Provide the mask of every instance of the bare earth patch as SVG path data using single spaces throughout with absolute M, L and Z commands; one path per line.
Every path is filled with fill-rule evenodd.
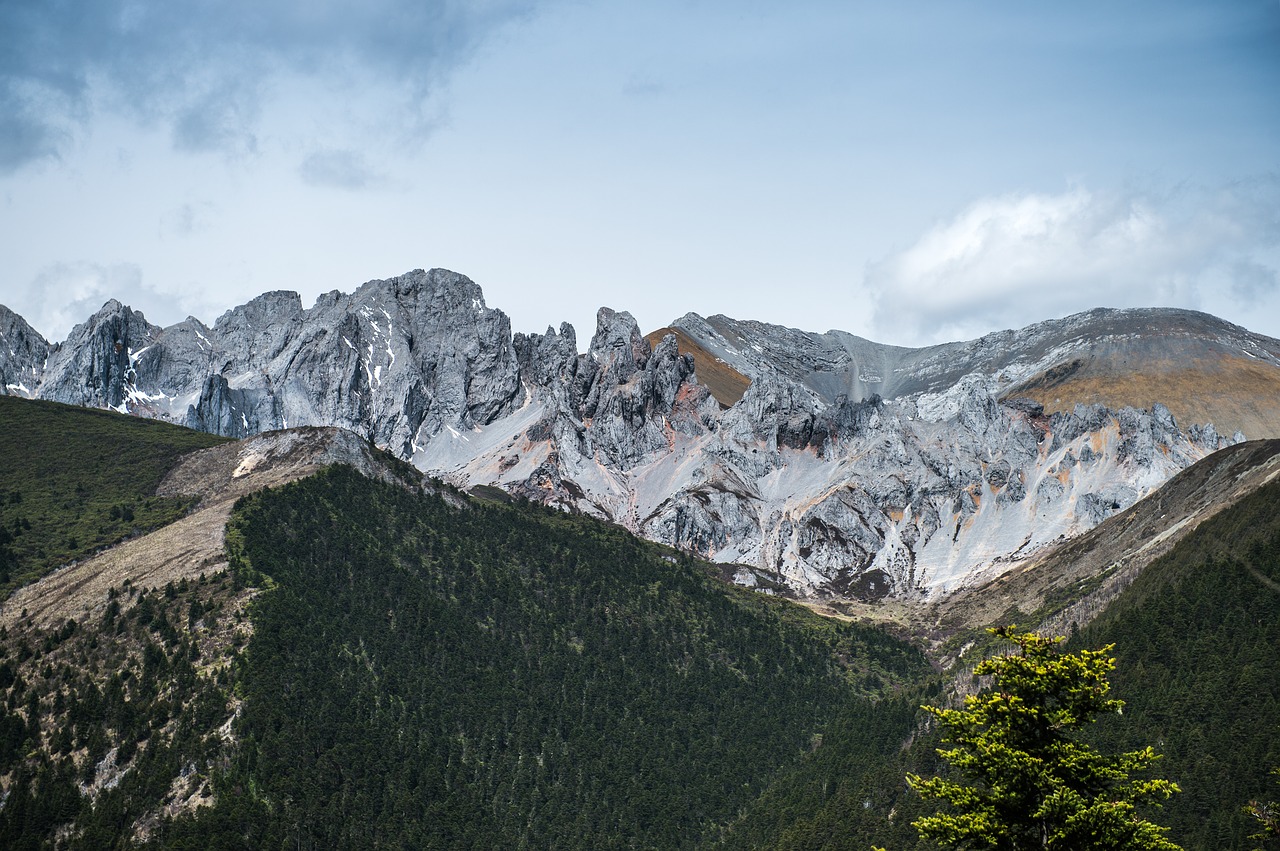
M 225 569 L 225 527 L 237 498 L 303 478 L 335 463 L 351 464 L 367 475 L 388 479 L 393 476 L 364 440 L 349 432 L 331 428 L 303 428 L 262 434 L 242 441 L 201 450 L 185 457 L 162 481 L 156 494 L 201 497 L 196 510 L 178 521 L 139 538 L 128 540 L 87 560 L 72 563 L 17 591 L 0 608 L 0 625 L 9 628 L 28 618 L 30 625 L 46 628 L 74 619 L 82 623 L 101 614 L 107 605 L 109 589 L 129 583 L 135 588 L 153 588 Z

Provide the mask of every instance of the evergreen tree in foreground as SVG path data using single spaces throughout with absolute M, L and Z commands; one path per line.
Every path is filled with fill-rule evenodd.
M 1245 812 L 1256 820 L 1258 832 L 1250 835 L 1251 839 L 1257 840 L 1260 844 L 1258 851 L 1280 848 L 1280 805 L 1273 801 L 1261 802 L 1254 800 L 1244 808 Z M 1272 770 L 1272 774 L 1280 778 L 1280 768 Z
M 939 720 L 947 747 L 938 754 L 955 769 L 946 776 L 927 779 L 911 774 L 906 780 L 923 797 L 940 799 L 950 805 L 945 811 L 913 822 L 921 835 L 953 848 L 1016 851 L 1023 849 L 1136 849 L 1181 850 L 1165 836 L 1165 829 L 1137 815 L 1137 804 L 1162 802 L 1179 789 L 1174 783 L 1162 779 L 1131 780 L 1129 774 L 1146 768 L 1158 757 L 1150 747 L 1113 756 L 1104 755 L 1075 737 L 1100 714 L 1122 712 L 1123 702 L 1109 697 L 1108 673 L 1115 667 L 1109 646 L 1067 655 L 1056 647 L 1059 640 L 1004 627 L 989 631 L 1018 645 L 1020 652 L 985 660 L 974 668 L 974 674 L 993 677 L 993 690 L 965 698 L 963 709 L 924 708 Z

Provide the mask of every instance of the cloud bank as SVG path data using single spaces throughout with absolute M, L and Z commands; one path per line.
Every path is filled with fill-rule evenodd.
M 1167 192 L 1140 191 L 1102 192 L 1076 187 L 1057 195 L 1022 193 L 979 199 L 949 221 L 938 224 L 909 247 L 868 266 L 865 282 L 875 301 L 873 324 L 884 337 L 916 345 L 972 337 L 998 327 L 1019 327 L 1032 322 L 1098 306 L 1183 306 L 1219 313 L 1237 312 L 1276 298 L 1280 280 L 1280 178 L 1268 177 L 1212 189 L 1183 187 Z
M 126 112 L 142 123 L 167 126 L 177 150 L 251 154 L 257 149 L 260 119 L 276 83 L 289 77 L 316 80 L 341 95 L 353 80 L 371 81 L 397 94 L 402 115 L 422 114 L 428 96 L 450 69 L 465 59 L 480 40 L 503 23 L 529 13 L 535 0 L 226 0 L 217 4 L 192 0 L 102 0 L 90 3 L 49 3 L 42 0 L 8 0 L 0 5 L 0 175 L 39 161 L 58 158 L 101 110 Z

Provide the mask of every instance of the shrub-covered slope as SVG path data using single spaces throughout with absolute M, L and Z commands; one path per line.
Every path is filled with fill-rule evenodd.
M 184 453 L 227 441 L 218 437 L 156 421 L 55 403 L 0 396 L 0 601 L 16 587 L 60 565 L 81 558 L 131 535 L 157 528 L 181 516 L 191 501 L 154 496 L 159 481 Z

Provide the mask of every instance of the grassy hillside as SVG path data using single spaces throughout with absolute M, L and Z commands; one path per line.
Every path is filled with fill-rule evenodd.
M 226 441 L 215 436 L 151 420 L 144 420 L 110 412 L 0 395 L 0 601 L 14 589 L 56 567 L 84 557 L 124 538 L 162 526 L 182 515 L 189 503 L 184 500 L 153 496 L 157 485 L 182 454 Z

